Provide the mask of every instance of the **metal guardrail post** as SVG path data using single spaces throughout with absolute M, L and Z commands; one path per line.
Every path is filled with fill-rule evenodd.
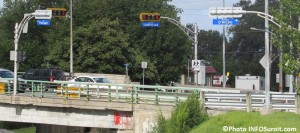
M 296 114 L 300 114 L 300 95 L 297 91 L 295 95 L 295 112 Z
M 200 94 L 199 98 L 200 96 L 200 101 L 201 105 L 205 107 L 205 92 L 204 91 L 200 91 L 199 95 Z
M 251 95 L 252 93 L 251 92 L 247 92 L 246 95 L 246 107 L 247 105 L 246 109 L 247 107 L 247 112 L 252 112 L 252 104 Z
M 111 102 L 112 101 L 111 98 L 112 100 L 111 95 L 111 87 L 109 85 L 108 90 L 109 95 L 108 98 L 109 98 L 108 101 Z
M 158 105 L 159 104 L 158 93 L 158 88 L 155 88 L 155 104 Z
M 87 97 L 87 101 L 89 101 L 90 100 L 90 95 L 89 95 L 89 92 L 90 92 L 89 85 L 87 86 L 87 96 L 86 97 Z M 80 87 L 78 88 L 79 89 L 79 92 L 81 91 L 81 88 Z M 80 98 L 80 95 L 79 95 L 79 98 Z M 79 93 L 80 94 L 80 93 Z
M 135 88 L 135 94 L 136 98 L 135 96 L 135 102 L 138 103 L 139 102 L 138 99 L 138 94 L 137 89 L 139 88 Z

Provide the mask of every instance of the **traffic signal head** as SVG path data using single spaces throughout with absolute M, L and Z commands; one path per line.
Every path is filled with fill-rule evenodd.
M 158 13 L 141 13 L 140 15 L 140 19 L 142 22 L 145 21 L 152 22 L 156 21 L 160 21 L 160 14 Z
M 47 10 L 52 10 L 52 17 L 55 18 L 61 18 L 66 16 L 67 10 L 64 8 L 47 8 Z

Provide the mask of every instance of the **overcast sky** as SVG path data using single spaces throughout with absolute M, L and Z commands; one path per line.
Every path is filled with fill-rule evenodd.
M 197 23 L 198 29 L 202 29 L 207 30 L 211 29 L 214 30 L 222 31 L 223 26 L 219 25 L 213 25 L 212 23 L 212 19 L 214 18 L 210 18 L 209 15 L 208 11 L 210 7 L 222 7 L 223 5 L 223 0 L 173 0 L 171 4 L 173 4 L 177 7 L 182 9 L 184 13 L 180 14 L 181 18 L 181 23 L 185 25 L 185 24 L 190 23 Z M 225 0 L 225 6 L 229 7 L 233 6 L 233 4 L 237 3 L 241 0 Z
M 4 6 L 3 5 L 3 0 L 0 0 L 0 7 Z

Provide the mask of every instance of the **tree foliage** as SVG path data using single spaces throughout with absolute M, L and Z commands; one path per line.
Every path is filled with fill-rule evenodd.
M 300 37 L 299 39 L 300 34 L 298 29 L 299 27 L 298 22 L 299 24 L 300 18 L 299 20 L 300 8 L 300 1 L 280 0 L 278 7 L 273 10 L 274 17 L 276 18 L 276 22 L 280 24 L 282 28 L 276 27 L 278 26 L 273 26 L 274 31 L 278 37 L 274 39 L 275 43 L 278 48 L 282 48 L 283 56 L 283 61 L 280 65 L 286 73 L 290 74 L 294 74 L 299 73 L 300 63 L 300 57 L 299 59 L 300 53 Z
M 148 67 L 145 72 L 145 80 L 147 84 L 165 84 L 171 81 L 178 81 L 180 76 L 186 68 L 187 56 L 191 51 L 190 46 L 191 43 L 181 30 L 171 23 L 165 20 L 161 20 L 161 28 L 157 29 L 141 28 L 139 18 L 139 14 L 143 12 L 160 12 L 162 16 L 165 16 L 179 20 L 178 14 L 180 10 L 169 4 L 170 0 L 157 0 L 153 1 L 143 0 L 136 1 L 128 0 L 109 0 L 91 0 L 87 1 L 79 0 L 73 0 L 73 52 L 74 72 L 81 72 L 105 73 L 118 74 L 125 74 L 125 69 L 124 64 L 129 63 L 129 74 L 134 81 L 140 81 L 142 77 L 141 61 L 148 61 Z M 30 68 L 49 67 L 59 67 L 69 72 L 70 56 L 70 16 L 63 19 L 51 19 L 51 26 L 47 27 L 39 27 L 35 25 L 35 21 L 33 18 L 29 23 L 29 32 L 26 34 L 22 34 L 19 43 L 19 49 L 26 52 L 26 60 L 20 64 L 20 71 L 25 71 Z M 9 61 L 9 51 L 13 49 L 14 25 L 22 20 L 24 13 L 31 13 L 38 9 L 43 9 L 57 7 L 69 9 L 70 4 L 63 0 L 35 0 L 29 1 L 17 0 L 13 1 L 9 0 L 4 0 L 4 8 L 1 9 L 0 24 L 0 60 L 1 62 L 0 67 L 11 68 L 13 63 Z

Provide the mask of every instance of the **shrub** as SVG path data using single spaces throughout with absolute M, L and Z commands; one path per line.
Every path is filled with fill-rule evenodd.
M 197 126 L 209 118 L 207 113 L 203 106 L 202 104 L 201 106 L 199 99 L 196 94 L 191 94 L 193 95 L 189 96 L 187 100 L 178 104 L 175 109 L 172 113 L 170 119 L 167 119 L 160 113 L 157 118 L 158 121 L 156 126 L 154 127 L 153 132 L 156 133 L 184 133 L 189 132 L 192 128 Z

